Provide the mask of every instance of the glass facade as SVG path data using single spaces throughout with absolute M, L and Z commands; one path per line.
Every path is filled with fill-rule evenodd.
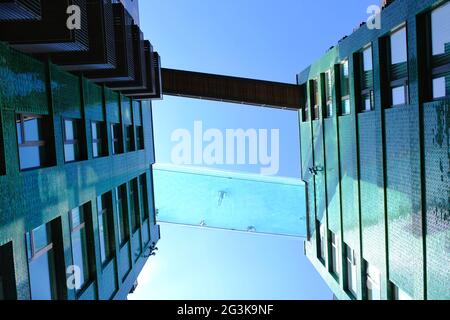
M 379 270 L 365 261 L 364 263 L 365 265 L 366 287 L 365 285 L 366 291 L 366 298 L 369 300 L 381 300 L 381 274 Z
M 339 246 L 339 242 L 336 235 L 333 232 L 329 231 L 329 240 L 331 244 L 331 253 L 330 270 L 332 274 L 338 278 L 339 278 L 340 272 L 340 258 L 339 260 L 340 255 Z
M 119 154 L 123 153 L 122 126 L 119 124 L 111 124 L 111 128 L 112 148 L 112 154 Z
M 347 115 L 351 113 L 350 98 L 350 92 L 349 71 L 349 64 L 348 60 L 344 60 L 340 65 L 340 71 L 341 75 L 340 80 L 341 92 L 341 115 Z
M 114 192 L 117 210 L 117 217 L 119 226 L 118 230 L 120 243 L 122 245 L 129 241 L 129 234 L 130 236 L 129 227 L 128 207 L 127 196 L 127 188 L 125 183 L 117 188 L 115 188 Z
M 106 132 L 105 125 L 103 122 L 93 121 L 91 123 L 92 145 L 93 156 L 94 158 L 106 156 L 107 154 L 107 143 L 106 138 L 107 134 Z
M 355 251 L 350 247 L 347 245 L 345 245 L 346 263 L 347 275 L 347 279 L 346 288 L 353 297 L 357 297 L 357 279 L 358 281 L 357 272 L 357 263 Z
M 81 136 L 82 129 L 81 128 L 81 120 L 77 119 L 63 119 L 63 125 L 64 153 L 65 161 L 68 162 L 78 161 L 82 159 L 81 141 L 82 137 Z

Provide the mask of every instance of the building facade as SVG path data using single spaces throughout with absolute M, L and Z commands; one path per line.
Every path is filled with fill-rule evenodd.
M 308 239 L 305 243 L 306 255 L 339 299 L 450 299 L 450 35 L 450 2 L 431 0 L 395 0 L 381 11 L 381 29 L 369 29 L 365 23 L 351 35 L 344 38 L 320 59 L 297 76 L 303 95 L 300 116 L 302 177 L 307 184 L 307 227 Z
M 132 288 L 139 273 L 159 238 L 159 228 L 155 220 L 152 169 L 154 158 L 151 107 L 151 101 L 135 101 L 105 87 L 97 85 L 82 77 L 65 72 L 51 63 L 43 63 L 1 44 L 0 49 L 0 220 L 0 298 L 13 299 L 124 299 Z

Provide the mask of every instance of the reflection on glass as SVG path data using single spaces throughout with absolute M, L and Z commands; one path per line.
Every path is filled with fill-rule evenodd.
M 350 103 L 350 99 L 344 99 L 342 102 L 342 115 L 346 115 L 350 114 L 351 110 Z
M 381 274 L 379 270 L 373 266 L 366 262 L 365 261 L 366 271 L 366 289 L 367 299 L 370 300 L 381 300 L 381 284 L 380 286 L 381 278 Z
M 446 53 L 450 53 L 450 2 L 449 2 L 434 10 L 431 15 L 432 41 L 432 55 L 438 55 Z
M 402 28 L 398 30 L 391 34 L 391 62 L 392 64 L 396 64 L 400 63 L 407 62 L 407 40 L 406 27 L 402 27 Z
M 396 300 L 412 300 L 412 297 L 400 288 L 394 284 L 392 283 L 391 282 L 393 293 L 393 299 Z
M 405 86 L 399 86 L 401 87 L 396 87 L 392 88 L 392 103 L 394 106 L 398 105 L 402 105 L 406 103 L 405 96 Z
M 373 70 L 372 53 L 372 47 L 370 46 L 363 50 L 363 67 L 365 72 Z M 348 66 L 347 67 L 348 69 Z
M 89 262 L 87 239 L 84 208 L 80 207 L 72 210 L 70 214 L 72 229 L 71 235 L 72 253 L 73 260 L 74 266 L 78 267 L 80 272 L 80 286 L 77 290 L 83 289 L 89 278 Z
M 441 77 L 433 79 L 433 98 L 435 99 L 445 97 L 447 96 L 450 90 L 450 75 L 446 77 Z
M 346 289 L 350 291 L 356 298 L 357 295 L 357 265 L 356 256 L 354 250 L 352 249 L 347 245 L 345 245 L 346 249 L 346 254 L 347 276 L 347 284 Z

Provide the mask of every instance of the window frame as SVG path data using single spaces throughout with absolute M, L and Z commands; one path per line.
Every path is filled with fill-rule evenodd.
M 82 146 L 82 139 L 83 141 L 82 132 L 82 119 L 64 116 L 63 115 L 62 120 L 63 145 L 64 160 L 66 164 L 71 163 L 78 162 L 84 160 Z M 66 160 L 65 145 L 74 145 L 74 160 L 69 160 L 71 161 Z M 67 140 L 66 130 L 66 121 L 71 121 L 73 130 L 74 140 Z M 74 135 L 82 135 L 77 137 Z
M 92 155 L 94 159 L 100 158 L 108 156 L 108 145 L 107 140 L 106 123 L 105 121 L 101 121 L 91 120 L 91 139 Z M 96 156 L 94 156 L 94 144 L 96 144 L 100 147 L 103 152 L 100 154 Z M 97 138 L 95 139 L 94 140 L 93 131 L 93 126 L 95 126 L 96 130 Z M 101 135 L 100 139 L 98 136 L 99 132 Z M 97 152 L 98 154 L 98 150 L 97 148 Z
M 101 243 L 100 245 L 100 257 L 102 268 L 106 267 L 114 258 L 115 254 L 115 232 L 113 212 L 112 203 L 112 191 L 107 192 L 102 194 L 96 198 L 97 214 L 98 219 L 97 220 L 99 231 L 99 241 L 101 242 L 102 238 L 100 232 L 100 223 L 104 224 L 103 217 L 104 215 L 106 218 L 106 222 L 107 226 L 103 225 L 103 228 L 107 227 L 108 237 L 108 251 L 105 245 L 105 257 L 102 257 L 101 248 Z M 102 206 L 102 210 L 99 210 L 98 205 L 99 198 Z M 102 202 L 105 201 L 105 203 Z
M 112 123 L 110 124 L 111 132 L 112 154 L 113 155 L 119 155 L 124 153 L 123 133 L 123 125 L 120 123 Z M 115 134 L 115 128 L 118 128 L 119 133 L 118 131 L 119 136 L 115 138 L 114 132 Z M 119 150 L 116 150 L 115 144 L 117 143 L 119 147 Z
M 85 280 L 80 288 L 75 288 L 76 295 L 78 296 L 82 294 L 90 284 L 94 281 L 95 277 L 95 270 L 93 266 L 95 263 L 95 255 L 94 255 L 91 247 L 89 247 L 89 243 L 92 243 L 92 208 L 90 202 L 84 204 L 80 206 L 69 211 L 69 219 L 70 239 L 72 259 L 74 263 L 73 242 L 73 233 L 80 232 L 84 229 L 86 241 L 86 248 L 85 248 L 87 256 L 82 259 L 86 259 L 87 269 L 87 276 L 85 273 Z M 83 216 L 83 222 L 74 227 L 73 217 L 72 213 L 74 209 L 82 210 Z
M 355 59 L 353 60 L 357 61 L 357 68 L 353 71 L 356 73 L 355 76 L 358 96 L 358 112 L 361 113 L 370 112 L 375 110 L 374 87 L 374 66 L 373 61 L 374 54 L 372 41 L 354 55 Z M 371 65 L 371 69 L 365 71 L 365 54 L 370 48 Z M 369 108 L 366 108 L 367 99 L 369 102 Z M 366 88 L 366 83 L 368 85 Z
M 450 77 L 450 52 L 441 54 L 433 55 L 433 23 L 432 17 L 434 12 L 445 6 L 450 6 L 450 2 L 446 2 L 428 11 L 426 18 L 426 41 L 428 45 L 427 56 L 429 69 L 432 72 L 427 72 L 427 86 L 429 89 L 427 95 L 428 101 L 437 101 L 446 100 L 450 99 L 450 88 L 448 95 L 442 96 L 438 97 L 434 97 L 434 87 L 433 82 L 437 79 L 442 78 L 446 79 L 446 78 Z
M 325 107 L 324 118 L 332 118 L 333 116 L 333 91 L 334 87 L 333 84 L 334 72 L 333 68 L 328 69 L 324 74 L 324 89 L 325 103 Z
M 49 138 L 46 134 L 44 137 L 40 137 L 41 140 L 31 141 L 27 141 L 26 137 L 25 128 L 25 118 L 28 117 L 38 120 L 38 130 L 42 130 L 39 127 L 39 123 L 45 122 L 49 120 L 49 116 L 40 114 L 36 114 L 24 112 L 25 113 L 18 112 L 15 113 L 16 137 L 18 156 L 19 163 L 19 167 L 20 171 L 28 171 L 37 169 L 44 168 L 51 166 L 50 161 L 50 152 L 49 148 L 50 144 Z M 39 147 L 39 159 L 40 165 L 31 167 L 23 168 L 21 167 L 20 154 L 20 149 L 29 147 Z M 19 139 L 17 127 L 19 120 L 20 126 L 20 141 Z M 44 154 L 41 153 L 41 148 L 45 149 L 44 150 Z
M 339 98 L 340 96 L 339 103 L 339 111 L 338 116 L 344 116 L 351 115 L 351 102 L 350 79 L 350 68 L 349 59 L 347 58 L 342 60 L 339 64 Z M 348 101 L 349 108 L 347 113 L 344 109 L 344 101 Z M 347 71 L 347 75 L 345 75 L 344 69 L 348 70 Z M 344 80 L 346 85 L 344 93 Z

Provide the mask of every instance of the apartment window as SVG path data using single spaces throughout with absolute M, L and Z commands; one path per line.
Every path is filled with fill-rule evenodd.
M 345 245 L 346 266 L 347 272 L 347 278 L 346 287 L 347 291 L 355 297 L 357 296 L 357 261 L 355 252 L 352 248 L 347 245 Z
M 77 283 L 78 287 L 76 288 L 77 292 L 83 290 L 90 281 L 93 275 L 92 265 L 94 265 L 93 260 L 92 250 L 89 244 L 92 243 L 92 223 L 91 208 L 90 204 L 89 204 L 73 209 L 69 212 L 69 216 L 71 236 L 71 247 L 72 251 L 73 265 L 77 267 L 79 272 L 79 283 Z
M 120 245 L 122 246 L 129 241 L 129 218 L 128 214 L 127 191 L 126 184 L 124 184 L 114 189 L 115 201 L 116 199 L 117 217 L 119 225 L 118 231 L 119 235 Z
M 359 53 L 360 63 L 358 70 L 359 70 L 359 76 L 355 79 L 359 79 L 360 101 L 360 111 L 363 112 L 374 110 L 374 101 L 373 78 L 373 67 L 372 50 L 372 46 L 370 45 L 363 50 L 363 51 Z
M 83 149 L 81 144 L 82 138 L 82 121 L 79 119 L 63 119 L 63 132 L 64 148 L 64 152 L 65 162 L 70 162 L 79 161 L 84 159 Z
M 100 250 L 101 260 L 103 264 L 107 263 L 112 257 L 114 253 L 114 227 L 112 207 L 111 200 L 111 192 L 109 192 L 97 197 L 97 208 L 99 229 L 100 243 Z
M 366 296 L 367 300 L 381 300 L 381 274 L 379 270 L 375 267 L 371 265 L 366 261 L 364 261 L 366 282 L 365 284 Z
M 16 125 L 19 154 L 20 169 L 25 170 L 49 166 L 50 164 L 49 146 L 50 140 L 48 134 L 49 121 L 47 116 L 28 114 L 16 114 Z
M 450 2 L 448 2 L 432 11 L 431 16 L 431 23 L 432 63 L 432 98 L 435 99 L 446 98 L 450 97 Z
M 307 97 L 307 88 L 306 84 L 302 84 L 301 86 L 300 84 L 300 101 L 302 116 L 302 121 L 304 122 L 308 122 L 309 120 L 309 101 Z
M 318 257 L 322 262 L 323 264 L 325 261 L 325 256 L 326 252 L 325 245 L 326 245 L 325 238 L 325 226 L 318 220 L 316 220 L 316 230 L 318 230 L 317 245 L 317 253 Z
M 318 78 L 313 80 L 312 79 L 310 83 L 311 85 L 311 99 L 310 105 L 313 106 L 313 120 L 318 120 L 320 117 L 320 105 L 319 107 L 320 99 L 320 90 Z
M 333 115 L 333 74 L 332 70 L 328 70 L 325 74 L 324 76 L 325 80 L 325 87 L 326 107 L 326 117 L 330 119 Z
M 408 65 L 407 40 L 407 31 L 406 26 L 401 26 L 392 32 L 388 39 L 389 53 L 389 71 L 388 69 L 390 88 L 390 100 L 388 103 L 389 106 L 403 105 L 409 103 Z
M 333 275 L 338 278 L 340 273 L 340 266 L 339 268 L 340 260 L 339 243 L 336 234 L 330 231 L 329 232 L 329 239 L 331 246 L 331 259 L 330 270 Z
M 137 150 L 143 150 L 145 149 L 144 138 L 144 133 L 143 126 L 141 125 L 137 125 L 136 128 L 136 142 Z
M 13 300 L 17 299 L 15 280 L 14 266 L 13 249 L 12 242 L 7 243 L 7 244 L 0 246 L 0 301 L 5 300 Z
M 351 110 L 350 103 L 350 93 L 349 70 L 349 64 L 347 59 L 340 64 L 340 90 L 341 102 L 340 115 L 346 115 L 350 114 Z
M 36 300 L 51 300 L 58 299 L 57 281 L 56 266 L 57 266 L 56 259 L 56 248 L 53 241 L 53 231 L 50 223 L 41 226 L 26 234 L 28 265 L 29 277 L 31 292 L 31 299 Z
M 92 143 L 93 155 L 94 158 L 103 157 L 108 155 L 108 149 L 106 136 L 107 136 L 105 124 L 104 122 L 100 122 L 93 121 L 91 124 Z
M 135 151 L 134 126 L 132 125 L 125 125 L 125 142 L 126 152 L 130 152 Z
M 139 189 L 141 202 L 140 203 L 141 212 L 142 212 L 144 221 L 148 219 L 149 217 L 148 195 L 147 186 L 147 182 L 146 175 L 144 174 L 139 177 Z
M 395 300 L 413 300 L 413 298 L 407 293 L 400 288 L 398 286 L 391 282 L 392 299 Z
M 130 183 L 130 202 L 131 220 L 132 228 L 133 232 L 135 232 L 139 229 L 141 222 L 139 206 L 138 183 L 138 179 L 134 178 Z
M 114 123 L 115 124 L 111 124 L 111 128 L 112 148 L 112 152 L 114 155 L 123 153 L 123 136 L 122 127 L 120 124 Z

